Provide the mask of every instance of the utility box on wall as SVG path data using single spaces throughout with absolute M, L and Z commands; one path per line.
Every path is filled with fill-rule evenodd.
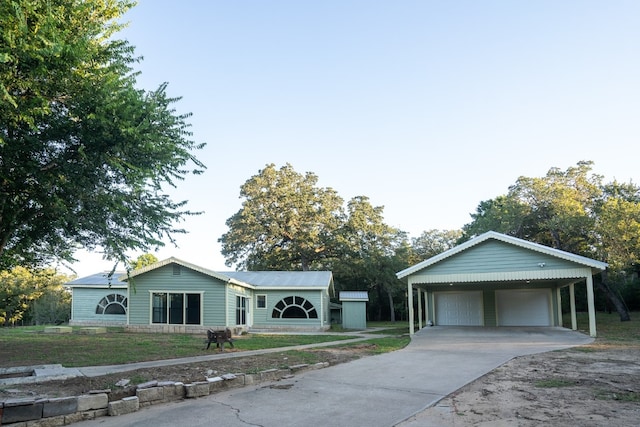
M 368 292 L 364 291 L 341 291 L 339 294 L 339 298 L 342 305 L 342 326 L 346 329 L 366 329 L 366 304 L 368 301 Z

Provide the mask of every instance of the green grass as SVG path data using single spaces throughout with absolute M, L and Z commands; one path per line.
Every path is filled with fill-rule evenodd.
M 66 334 L 44 334 L 44 326 L 30 327 L 0 328 L 0 367 L 21 366 L 45 364 L 61 364 L 67 367 L 98 366 L 194 356 L 206 354 L 203 349 L 205 341 L 205 335 L 128 333 L 121 328 L 109 328 L 106 334 L 88 335 L 76 333 Z M 235 347 L 240 351 L 282 347 L 348 339 L 353 337 L 345 334 L 333 335 L 269 335 L 249 334 L 237 338 L 234 342 Z M 209 354 L 216 350 L 209 349 Z
M 640 349 L 640 312 L 634 312 L 630 313 L 631 321 L 621 322 L 618 313 L 612 313 L 596 312 L 596 327 L 597 337 L 594 343 L 584 346 L 574 348 L 569 351 L 580 351 L 584 352 L 597 351 L 607 348 L 618 347 L 633 349 Z M 588 334 L 589 327 L 588 314 L 584 312 L 576 313 L 578 330 Z M 564 314 L 563 321 L 565 327 L 571 327 L 571 320 L 570 315 Z
M 640 402 L 640 393 L 629 391 L 614 392 L 608 391 L 600 391 L 596 394 L 596 398 L 602 400 L 611 400 L 627 402 Z

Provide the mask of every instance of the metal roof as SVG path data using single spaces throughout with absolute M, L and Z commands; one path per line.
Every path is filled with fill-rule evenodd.
M 220 274 L 252 285 L 256 288 L 326 288 L 330 286 L 332 282 L 332 273 L 329 271 L 234 271 L 230 272 L 221 272 Z
M 230 282 L 242 286 L 251 287 L 251 285 L 225 275 L 222 273 L 216 272 L 182 260 L 174 257 L 169 258 L 130 272 L 130 277 L 134 277 L 167 265 L 176 264 L 215 278 L 225 282 Z M 125 276 L 120 278 L 124 280 L 128 277 Z
M 339 294 L 339 300 L 342 301 L 368 301 L 368 292 L 366 291 L 340 291 Z
M 520 247 L 552 256 L 579 264 L 593 269 L 599 271 L 604 271 L 609 264 L 543 245 L 493 231 L 489 231 L 466 242 L 460 245 L 448 250 L 399 272 L 395 274 L 399 280 L 416 272 L 457 254 L 488 240 L 493 239 Z
M 130 272 L 128 276 L 126 272 L 115 272 L 111 280 L 111 286 L 126 287 L 128 279 L 170 264 L 177 264 L 225 282 L 234 284 L 253 289 L 258 288 L 266 289 L 270 288 L 277 289 L 321 289 L 332 288 L 333 278 L 331 271 L 245 271 L 217 272 L 172 257 Z M 66 286 L 85 286 L 106 287 L 110 285 L 107 276 L 108 272 L 96 274 L 69 282 Z
M 74 280 L 66 283 L 65 286 L 72 287 L 95 287 L 100 288 L 105 287 L 111 287 L 126 288 L 128 283 L 120 280 L 121 276 L 127 276 L 125 271 L 115 271 L 110 279 L 109 277 L 110 271 L 103 272 L 80 278 Z

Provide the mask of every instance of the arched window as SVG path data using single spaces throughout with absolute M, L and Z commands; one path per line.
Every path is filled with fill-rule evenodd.
M 317 312 L 312 303 L 302 297 L 296 296 L 289 296 L 279 301 L 275 306 L 272 312 L 272 318 L 281 318 L 314 319 L 318 318 Z
M 109 294 L 100 300 L 96 308 L 96 314 L 122 315 L 126 315 L 127 303 L 127 299 L 125 296 L 118 294 Z

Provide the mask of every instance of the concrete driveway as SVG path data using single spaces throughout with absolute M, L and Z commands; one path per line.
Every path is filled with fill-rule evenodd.
M 275 383 L 230 390 L 203 398 L 149 407 L 132 414 L 111 418 L 104 418 L 76 424 L 80 426 L 150 426 L 157 427 L 181 425 L 198 426 L 258 426 L 273 427 L 312 425 L 394 426 L 433 405 L 445 396 L 517 356 L 567 348 L 592 342 L 593 338 L 562 328 L 516 328 L 433 327 L 420 330 L 404 350 L 366 358 L 319 370 L 306 372 L 289 379 Z

